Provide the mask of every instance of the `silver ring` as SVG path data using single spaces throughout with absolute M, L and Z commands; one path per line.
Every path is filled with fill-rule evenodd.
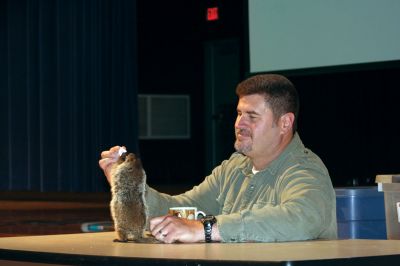
M 158 233 L 159 233 L 161 238 L 163 238 L 167 236 L 167 234 L 163 233 L 162 230 L 159 230 Z

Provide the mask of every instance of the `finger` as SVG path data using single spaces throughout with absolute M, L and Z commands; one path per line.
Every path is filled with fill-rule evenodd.
M 178 240 L 178 236 L 176 230 L 173 219 L 167 218 L 167 219 L 163 221 L 167 222 L 167 223 L 163 229 L 159 231 L 159 233 L 158 237 L 165 243 L 173 243 L 177 241 Z
M 118 152 L 120 148 L 120 146 L 115 146 L 111 148 L 107 151 L 102 151 L 101 154 L 101 158 L 115 158 L 113 157 L 119 158 L 115 155 L 119 153 Z
M 151 218 L 149 223 L 150 225 L 150 230 L 152 231 L 154 228 L 156 226 L 164 220 L 166 216 L 158 216 L 160 217 L 155 217 Z
M 101 152 L 101 158 L 114 158 L 116 153 L 119 151 L 115 151 L 107 150 L 109 151 L 105 151 Z
M 168 224 L 168 220 L 167 222 L 166 219 L 168 216 L 159 216 L 161 217 L 156 217 L 151 219 L 150 222 L 150 230 L 152 235 L 155 236 L 158 234 L 162 233 L 162 229 Z
M 110 167 L 114 162 L 114 161 L 108 158 L 104 158 L 104 159 L 99 160 L 99 164 L 100 168 L 104 171 L 106 171 L 106 169 Z
M 163 239 L 162 241 L 165 243 L 169 244 L 174 243 L 178 241 L 178 238 L 173 234 L 169 234 L 171 235 L 166 235 Z
M 154 237 L 154 238 L 161 242 L 167 243 L 165 242 L 166 236 L 165 235 L 159 234 L 155 236 Z
M 167 235 L 168 237 L 168 231 L 167 233 L 165 229 L 166 228 L 162 229 L 156 232 L 154 235 L 155 238 L 160 241 L 165 242 Z
M 109 184 L 112 184 L 112 180 L 111 171 L 113 163 L 111 160 L 107 159 L 101 159 L 103 160 L 99 160 L 99 165 L 103 172 L 106 177 Z
M 154 219 L 150 225 L 150 230 L 152 235 L 156 237 L 161 234 L 162 234 L 162 230 L 165 226 L 163 222 L 165 220 L 161 219 L 158 219 L 158 217 L 155 221 Z

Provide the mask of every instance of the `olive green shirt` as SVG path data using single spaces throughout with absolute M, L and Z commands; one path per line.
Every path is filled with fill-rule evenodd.
M 233 153 L 231 157 L 215 168 L 209 176 L 199 185 L 181 195 L 172 196 L 158 192 L 147 186 L 146 198 L 150 217 L 165 215 L 169 207 L 178 206 L 194 206 L 208 214 L 216 215 L 218 228 L 223 242 L 237 242 L 258 241 L 262 242 L 291 241 L 314 239 L 335 239 L 337 235 L 336 210 L 336 196 L 327 169 L 318 156 L 304 146 L 296 133 L 291 142 L 280 155 L 263 170 L 255 174 L 252 173 L 252 161 L 244 155 L 239 153 Z

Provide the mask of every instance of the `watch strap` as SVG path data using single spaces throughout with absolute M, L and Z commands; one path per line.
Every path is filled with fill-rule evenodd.
M 212 241 L 212 229 L 213 225 L 216 221 L 216 219 L 215 217 L 211 215 L 207 215 L 207 216 L 203 218 L 202 222 L 204 227 L 205 241 L 207 243 L 213 242 Z

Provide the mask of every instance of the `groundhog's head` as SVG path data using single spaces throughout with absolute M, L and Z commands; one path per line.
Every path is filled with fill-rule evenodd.
M 142 165 L 141 161 L 135 154 L 126 152 L 121 155 L 117 161 L 113 166 L 111 174 L 113 180 L 117 181 L 123 179 L 129 182 L 140 182 L 138 183 L 144 182 L 145 174 Z

